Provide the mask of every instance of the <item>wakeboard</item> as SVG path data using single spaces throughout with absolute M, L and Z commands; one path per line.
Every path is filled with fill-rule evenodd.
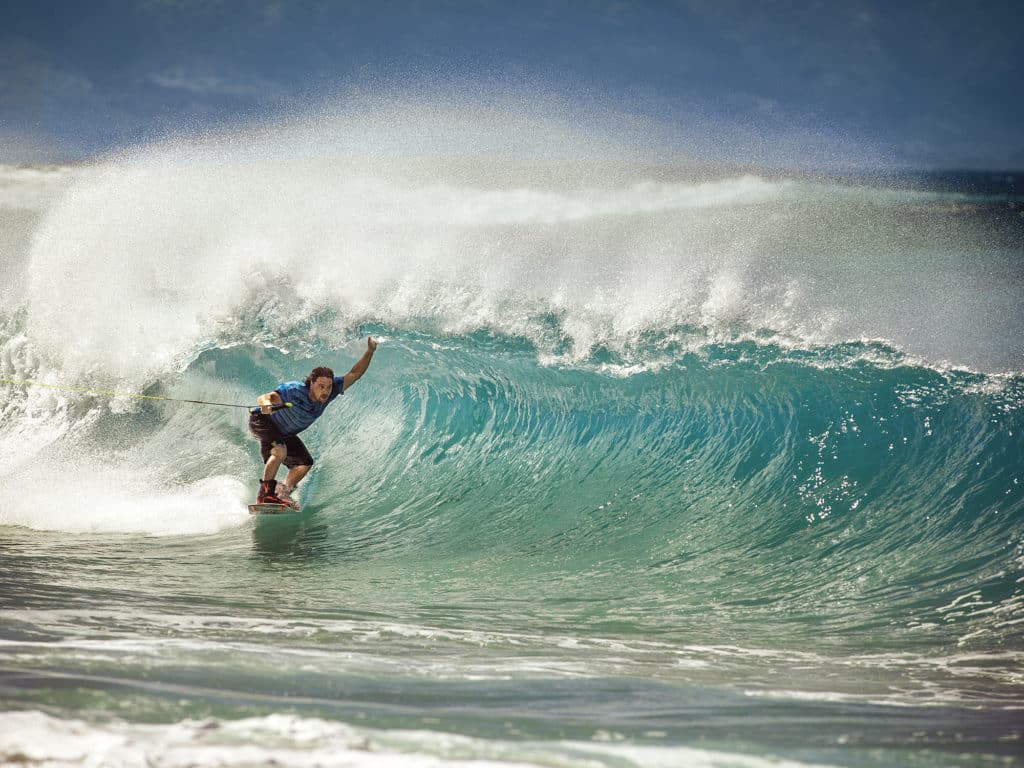
M 293 508 L 283 504 L 278 504 L 266 503 L 258 504 L 250 504 L 248 507 L 250 514 L 255 515 L 278 514 L 298 514 L 299 510 Z

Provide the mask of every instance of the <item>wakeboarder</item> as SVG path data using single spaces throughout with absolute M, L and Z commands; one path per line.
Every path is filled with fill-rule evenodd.
M 259 441 L 262 459 L 265 463 L 256 504 L 281 504 L 296 510 L 300 507 L 292 497 L 296 486 L 309 471 L 314 462 L 307 448 L 297 436 L 321 416 L 327 405 L 348 390 L 367 370 L 377 346 L 373 337 L 368 337 L 366 351 L 347 374 L 336 377 L 332 369 L 322 366 L 314 368 L 304 381 L 291 381 L 280 384 L 275 390 L 259 396 L 256 401 L 260 409 L 250 416 L 249 429 L 254 438 Z M 284 483 L 279 485 L 275 477 L 283 463 L 288 469 Z

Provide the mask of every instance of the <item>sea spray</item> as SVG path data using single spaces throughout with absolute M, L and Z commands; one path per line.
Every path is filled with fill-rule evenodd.
M 1013 279 L 1020 232 L 971 216 L 962 194 L 891 190 L 653 167 L 635 150 L 582 134 L 570 143 L 566 127 L 556 157 L 539 152 L 552 129 L 541 120 L 532 130 L 499 111 L 478 110 L 456 122 L 476 140 L 460 146 L 430 128 L 445 120 L 445 111 L 412 104 L 268 127 L 190 143 L 171 143 L 137 150 L 82 171 L 36 232 L 29 255 L 28 330 L 39 351 L 70 372 L 127 377 L 139 383 L 186 364 L 204 344 L 233 339 L 238 316 L 258 310 L 267 344 L 307 331 L 302 320 L 325 311 L 337 316 L 339 332 L 364 320 L 451 334 L 486 328 L 543 345 L 552 319 L 571 359 L 583 359 L 599 345 L 621 350 L 652 333 L 690 325 L 712 340 L 768 332 L 798 343 L 832 343 L 855 339 L 887 339 L 930 360 L 1000 371 L 1020 369 L 1024 352 L 1002 340 L 1019 332 L 1019 283 Z

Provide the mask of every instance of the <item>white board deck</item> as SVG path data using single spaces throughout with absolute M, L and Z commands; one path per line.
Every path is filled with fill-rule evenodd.
M 248 506 L 250 514 L 256 515 L 263 514 L 298 514 L 298 511 L 286 505 L 278 504 L 251 504 Z

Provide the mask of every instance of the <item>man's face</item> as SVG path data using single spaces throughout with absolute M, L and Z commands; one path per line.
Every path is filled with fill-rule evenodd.
M 325 403 L 331 394 L 333 382 L 331 378 L 324 376 L 313 380 L 310 385 L 310 397 L 314 402 Z

